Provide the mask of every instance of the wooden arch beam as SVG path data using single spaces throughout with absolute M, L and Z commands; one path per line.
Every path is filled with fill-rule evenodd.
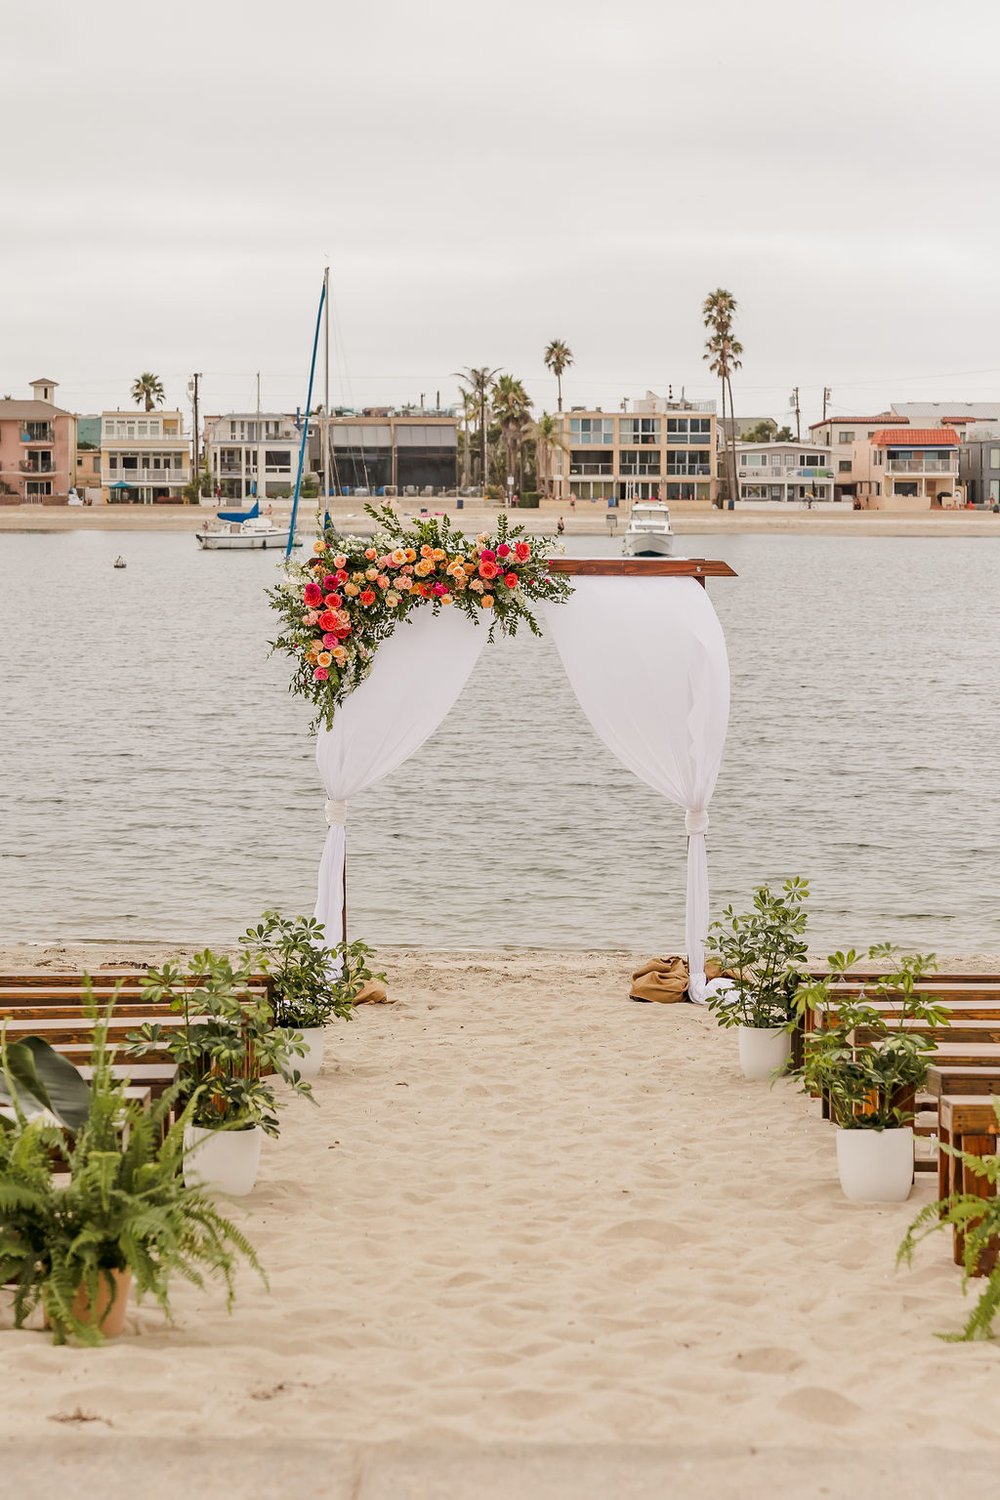
M 591 558 L 555 558 L 549 560 L 549 570 L 553 573 L 577 576 L 624 576 L 693 577 L 704 586 L 707 577 L 732 577 L 739 576 L 727 562 L 712 559 L 622 558 L 595 559 Z

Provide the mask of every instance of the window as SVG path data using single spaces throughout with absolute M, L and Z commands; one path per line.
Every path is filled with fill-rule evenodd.
M 108 461 L 109 471 L 116 472 L 118 467 L 118 460 L 116 455 L 110 455 Z
M 291 465 L 291 458 L 289 450 L 265 450 L 265 463 L 267 468 L 271 468 L 290 471 Z
M 25 488 L 26 495 L 38 497 L 43 496 L 48 496 L 52 494 L 52 488 L 51 481 L 45 480 L 27 480 Z
M 570 443 L 574 446 L 590 445 L 611 447 L 614 442 L 614 418 L 598 417 L 593 418 L 581 417 L 570 417 Z
M 851 460 L 840 460 L 838 463 L 838 473 L 847 474 L 851 473 L 852 468 L 852 464 Z
M 842 444 L 853 443 L 855 438 L 855 435 L 853 431 L 841 430 L 838 435 L 838 442 Z
M 624 445 L 658 445 L 660 441 L 660 419 L 655 417 L 621 417 L 619 421 L 620 443 Z
M 1000 448 L 991 448 L 989 451 L 989 469 L 1000 469 Z
M 145 421 L 137 421 L 136 426 L 136 435 L 141 438 L 148 436 L 148 423 Z
M 1000 502 L 1000 480 L 991 480 L 989 482 L 989 498 L 991 503 L 995 503 Z

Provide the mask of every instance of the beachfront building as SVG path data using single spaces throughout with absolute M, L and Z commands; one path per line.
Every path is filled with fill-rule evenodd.
M 955 506 L 962 502 L 959 487 L 959 434 L 951 427 L 927 428 L 907 426 L 880 429 L 875 432 L 871 441 L 874 471 L 881 476 L 881 499 L 877 508 L 889 510 L 916 510 Z
M 714 402 L 695 402 L 659 397 L 649 391 L 644 399 L 623 403 L 624 410 L 607 414 L 600 408 L 575 407 L 558 415 L 559 441 L 552 450 L 552 485 L 556 500 L 580 499 L 614 505 L 643 500 L 715 502 L 717 494 L 716 464 L 717 422 Z
M 907 418 L 898 417 L 890 410 L 873 415 L 832 417 L 810 424 L 810 441 L 831 450 L 831 466 L 834 471 L 834 499 L 855 502 L 862 508 L 876 508 L 882 493 L 883 472 L 877 472 L 872 445 L 875 433 L 890 426 L 898 427 L 906 424 Z
M 0 504 L 65 504 L 75 480 L 77 434 L 75 415 L 56 406 L 54 396 L 58 383 L 46 377 L 30 382 L 33 395 L 30 400 L 0 399 Z
M 807 505 L 834 501 L 834 478 L 830 449 L 822 446 L 790 442 L 744 443 L 737 440 L 736 451 L 739 498 L 741 502 Z
M 355 412 L 338 411 L 327 419 L 315 415 L 310 423 L 308 468 L 322 476 L 324 435 L 328 433 L 330 489 L 333 494 L 425 496 L 457 488 L 457 419 L 452 411 L 396 408 L 368 408 Z
M 973 435 L 965 439 L 959 451 L 959 481 L 967 502 L 973 505 L 994 507 L 1000 504 L 1000 424 L 993 426 L 987 423 L 977 424 Z
M 191 481 L 191 456 L 189 440 L 184 436 L 182 415 L 179 410 L 145 411 L 120 411 L 102 411 L 100 462 L 104 499 L 114 503 L 144 503 L 183 502 L 183 490 Z
M 206 416 L 204 430 L 204 455 L 215 497 L 243 502 L 259 497 L 263 499 L 288 497 L 294 488 L 302 431 L 293 418 L 285 414 L 256 412 Z

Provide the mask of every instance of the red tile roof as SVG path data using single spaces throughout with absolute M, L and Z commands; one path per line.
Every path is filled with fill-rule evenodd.
M 937 447 L 958 446 L 959 438 L 954 429 L 948 428 L 929 429 L 904 427 L 879 430 L 873 434 L 872 443 L 877 446 L 894 446 L 915 447 L 930 446 Z

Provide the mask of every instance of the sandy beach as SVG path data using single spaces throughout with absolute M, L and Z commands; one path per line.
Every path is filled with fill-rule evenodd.
M 29 1500 L 54 1495 L 214 1494 L 220 1481 L 238 1496 L 497 1497 L 760 1495 L 883 1497 L 931 1482 L 993 1477 L 1000 1450 L 998 1348 L 940 1342 L 935 1333 L 958 1328 L 965 1308 L 945 1235 L 925 1246 L 913 1271 L 894 1271 L 895 1250 L 911 1217 L 932 1195 L 932 1178 L 921 1173 L 907 1205 L 851 1206 L 837 1187 L 832 1129 L 791 1081 L 769 1088 L 739 1079 L 734 1040 L 697 1007 L 640 1005 L 627 1000 L 631 954 L 384 953 L 394 1005 L 360 1007 L 354 1021 L 330 1033 L 315 1107 L 298 1099 L 287 1108 L 280 1142 L 267 1142 L 259 1187 L 235 1208 L 270 1274 L 270 1293 L 244 1273 L 235 1314 L 227 1318 L 220 1297 L 178 1287 L 174 1329 L 152 1308 L 133 1310 L 124 1338 L 101 1351 L 54 1349 L 39 1332 L 4 1333 L 0 1455 L 8 1484 Z M 3 968 L 113 965 L 167 954 L 129 943 L 100 949 L 6 947 Z
M 671 527 L 677 536 L 700 535 L 807 533 L 849 536 L 970 537 L 1000 537 L 1000 517 L 991 512 L 962 510 L 909 513 L 806 510 L 789 507 L 787 511 L 716 510 L 693 502 L 670 502 Z M 114 505 L 87 507 L 0 506 L 0 533 L 86 531 L 194 533 L 214 518 L 214 510 L 185 506 Z M 608 535 L 607 510 L 599 504 L 579 501 L 575 511 L 551 501 L 534 510 L 518 510 L 507 513 L 531 535 L 554 534 L 559 516 L 563 517 L 567 535 Z M 448 513 L 454 525 L 467 532 L 494 528 L 500 507 L 466 503 L 460 511 L 452 498 L 400 503 L 402 508 L 426 503 L 434 514 Z M 331 505 L 331 514 L 345 532 L 364 533 L 371 525 L 361 497 Z M 309 530 L 315 514 L 315 501 L 302 501 L 298 529 Z M 288 502 L 273 502 L 275 522 L 288 516 Z M 626 511 L 618 512 L 618 534 L 625 526 Z

